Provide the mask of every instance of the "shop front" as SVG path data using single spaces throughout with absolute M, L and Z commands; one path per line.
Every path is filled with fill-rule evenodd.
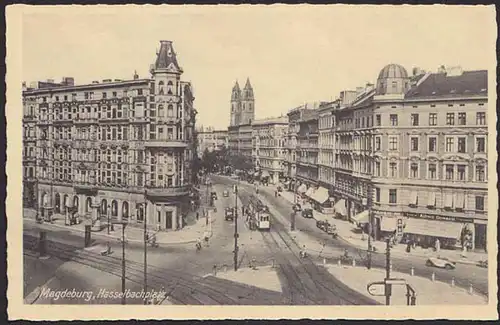
M 333 211 L 334 213 L 332 202 L 328 199 L 330 198 L 329 193 L 329 191 L 325 188 L 320 186 L 320 187 L 313 192 L 310 198 L 314 201 L 314 205 L 315 209 L 325 214 L 333 214 Z
M 426 248 L 435 247 L 438 239 L 440 248 L 449 249 L 461 249 L 463 244 L 472 250 L 475 234 L 474 219 L 470 218 L 466 218 L 454 217 L 430 214 L 403 212 L 404 222 L 402 243 L 414 243 L 418 246 Z
M 340 199 L 334 204 L 333 208 L 335 217 L 340 219 L 345 220 L 348 216 L 347 210 L 346 201 L 345 199 Z

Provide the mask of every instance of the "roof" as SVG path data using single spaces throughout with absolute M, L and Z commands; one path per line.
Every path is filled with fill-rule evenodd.
M 176 54 L 173 48 L 171 41 L 165 40 L 160 41 L 161 45 L 155 64 L 155 69 L 168 69 L 170 68 L 175 70 L 182 71 L 182 70 L 179 66 L 176 58 Z
M 488 85 L 487 70 L 477 70 L 475 71 L 464 71 L 461 75 L 455 76 L 449 76 L 445 73 L 436 73 L 430 74 L 416 86 L 409 90 L 405 97 L 408 98 L 435 98 L 468 96 L 487 96 Z
M 288 117 L 286 116 L 282 116 L 280 117 L 271 117 L 262 119 L 254 120 L 252 123 L 252 125 L 256 125 L 275 124 L 288 124 Z
M 23 95 L 28 95 L 37 94 L 63 92 L 81 90 L 87 89 L 92 90 L 98 89 L 117 88 L 126 86 L 137 85 L 149 85 L 152 79 L 136 79 L 132 80 L 124 80 L 111 82 L 101 83 L 94 83 L 78 85 L 61 85 L 48 88 L 32 89 L 28 89 L 23 91 Z
M 379 74 L 378 79 L 393 78 L 408 78 L 408 74 L 406 70 L 403 66 L 396 64 L 390 64 L 388 65 L 387 65 L 381 70 Z

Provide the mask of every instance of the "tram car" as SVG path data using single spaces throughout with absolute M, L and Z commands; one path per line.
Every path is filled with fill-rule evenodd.
M 260 199 L 253 195 L 250 198 L 246 211 L 247 217 L 247 221 L 249 225 L 250 229 L 255 230 L 266 231 L 270 230 L 270 221 L 271 215 L 268 208 Z

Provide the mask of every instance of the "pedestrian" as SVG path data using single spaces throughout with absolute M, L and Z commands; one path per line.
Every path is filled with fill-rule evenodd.
M 199 212 L 196 212 L 196 219 L 198 222 L 199 218 Z
M 435 251 L 438 252 L 440 251 L 440 242 L 438 238 L 437 238 L 435 242 Z

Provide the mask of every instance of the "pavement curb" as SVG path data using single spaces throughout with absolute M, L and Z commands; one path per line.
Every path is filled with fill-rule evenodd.
M 49 223 L 46 225 L 68 230 L 69 231 L 73 231 L 83 233 L 85 232 L 85 230 L 80 228 L 73 228 L 70 226 L 66 226 L 53 223 Z M 172 242 L 167 242 L 157 241 L 158 244 L 169 245 L 177 245 L 195 243 L 198 241 L 195 239 L 191 240 Z M 115 236 L 101 233 L 97 232 L 92 232 L 92 234 L 98 236 L 113 239 L 120 240 L 122 236 Z M 139 243 L 143 243 L 144 241 L 140 239 L 127 239 L 128 242 Z M 36 220 L 34 220 L 30 218 L 24 218 L 23 217 L 24 221 L 28 221 L 32 223 L 36 223 Z M 212 233 L 211 236 L 209 237 L 212 237 Z

